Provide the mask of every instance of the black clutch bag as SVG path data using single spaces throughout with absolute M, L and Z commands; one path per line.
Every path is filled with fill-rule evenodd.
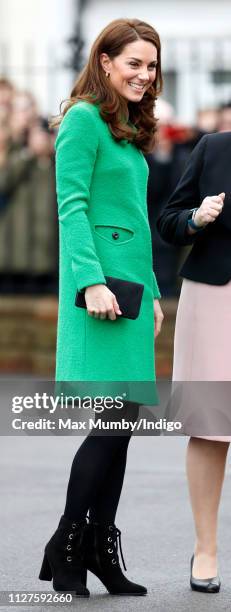
M 139 283 L 123 280 L 113 277 L 105 276 L 106 282 L 106 286 L 115 294 L 116 298 L 121 310 L 122 314 L 120 317 L 131 319 L 135 319 L 138 317 L 140 309 L 142 297 L 144 289 L 144 285 Z M 84 292 L 77 292 L 75 301 L 75 305 L 78 307 L 86 308 L 86 305 Z

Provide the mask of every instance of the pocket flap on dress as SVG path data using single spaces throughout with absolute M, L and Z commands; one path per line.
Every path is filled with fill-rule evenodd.
M 112 225 L 108 225 L 104 224 L 106 225 L 95 225 L 95 232 L 102 238 L 109 241 L 110 243 L 117 244 L 122 244 L 129 241 L 134 237 L 134 233 L 133 230 L 119 226 Z

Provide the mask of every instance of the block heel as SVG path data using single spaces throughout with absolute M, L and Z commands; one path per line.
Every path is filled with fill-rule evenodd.
M 48 559 L 46 554 L 45 552 L 44 556 L 40 572 L 39 577 L 40 580 L 52 581 L 52 573 Z
M 41 580 L 53 580 L 53 587 L 55 591 L 62 592 L 70 592 L 77 597 L 89 597 L 90 593 L 86 586 L 87 578 L 87 569 L 83 562 L 84 550 L 85 543 L 86 519 L 78 522 L 69 520 L 62 516 L 57 529 L 45 547 L 44 556 L 39 576 Z
M 81 570 L 81 581 L 84 586 L 87 586 L 87 568 L 86 570 L 85 568 Z

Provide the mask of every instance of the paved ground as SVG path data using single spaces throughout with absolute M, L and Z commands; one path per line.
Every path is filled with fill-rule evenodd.
M 109 612 L 137 611 L 178 612 L 203 612 L 211 609 L 215 612 L 231 611 L 231 545 L 230 528 L 231 488 L 230 467 L 227 472 L 220 515 L 220 571 L 222 578 L 222 589 L 219 595 L 209 595 L 194 593 L 189 589 L 189 561 L 193 546 L 192 522 L 184 474 L 184 454 L 186 439 L 166 438 L 137 437 L 132 440 L 129 451 L 128 466 L 117 522 L 123 533 L 123 549 L 128 571 L 128 576 L 148 586 L 149 595 L 142 598 L 117 598 L 109 596 L 94 576 L 89 577 L 88 585 L 91 591 L 91 599 L 87 601 L 79 600 L 65 609 L 85 611 Z M 59 516 L 62 512 L 69 469 L 76 446 L 80 444 L 82 438 L 55 437 L 26 437 L 1 437 L 2 491 L 1 514 L 1 590 L 12 590 L 47 591 L 51 589 L 50 583 L 41 583 L 37 578 L 42 558 L 43 546 L 56 526 Z M 48 611 L 52 609 L 61 610 L 61 605 L 42 607 Z M 32 605 L 16 606 L 22 610 L 32 610 Z M 43 610 L 39 605 L 34 610 Z M 3 609 L 10 610 L 10 606 Z

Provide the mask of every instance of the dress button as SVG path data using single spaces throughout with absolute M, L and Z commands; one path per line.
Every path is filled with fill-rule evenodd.
M 113 239 L 115 239 L 115 240 L 119 238 L 119 233 L 117 232 L 113 232 L 112 235 Z

